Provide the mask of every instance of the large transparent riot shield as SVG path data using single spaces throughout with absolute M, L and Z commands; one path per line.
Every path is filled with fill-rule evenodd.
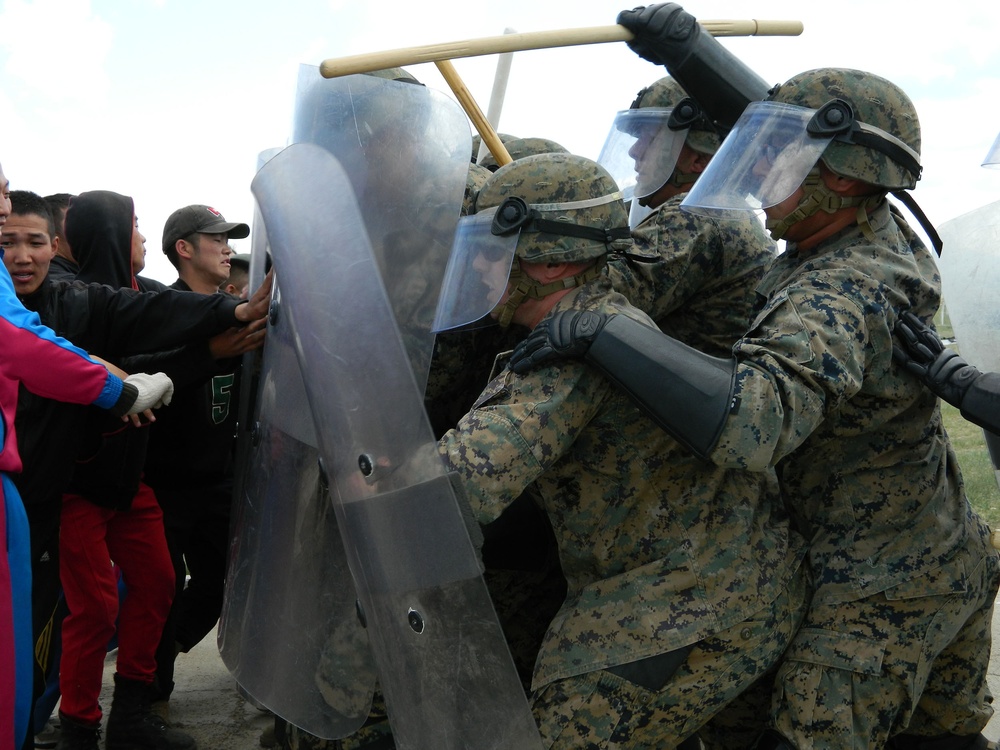
M 443 278 L 437 263 L 447 261 L 457 222 L 454 206 L 461 206 L 469 164 L 470 135 L 467 117 L 451 99 L 421 85 L 365 74 L 325 80 L 315 66 L 300 65 L 293 124 L 292 143 L 316 143 L 334 156 L 344 168 L 361 211 L 396 320 L 401 327 L 408 356 L 422 391 L 426 383 L 434 339 L 429 336 Z M 417 264 L 401 274 L 404 264 Z
M 323 475 L 328 483 L 385 698 L 396 743 L 399 748 L 540 748 L 537 731 L 483 581 L 475 547 L 470 540 L 469 521 L 440 460 L 405 341 L 408 334 L 397 323 L 377 254 L 370 245 L 349 179 L 337 161 L 313 145 L 292 145 L 264 166 L 251 186 L 265 222 L 282 295 L 273 328 L 290 330 L 318 437 Z M 391 274 L 425 263 L 424 258 L 400 256 Z
M 347 736 L 363 724 L 369 714 L 376 678 L 366 634 L 356 615 L 357 598 L 326 484 L 319 473 L 318 441 L 289 326 L 270 325 L 265 350 L 245 355 L 241 382 L 237 464 L 228 571 L 218 641 L 224 662 L 247 693 L 283 718 L 319 737 Z M 255 212 L 250 288 L 260 286 L 271 251 L 259 207 Z M 274 309 L 281 309 L 282 291 L 277 284 L 273 293 Z
M 962 356 L 983 371 L 1000 372 L 1000 305 L 997 301 L 997 291 L 1000 287 L 1000 200 L 981 207 L 942 224 L 938 230 L 944 246 L 938 263 L 941 272 L 943 300 Z M 997 479 L 1000 484 L 1000 437 L 985 433 Z

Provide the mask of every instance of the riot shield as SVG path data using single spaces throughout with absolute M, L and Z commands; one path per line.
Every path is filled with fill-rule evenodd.
M 421 391 L 426 384 L 434 340 L 425 334 L 431 329 L 443 275 L 435 270 L 439 260 L 446 260 L 453 241 L 458 215 L 451 208 L 462 205 L 471 139 L 467 117 L 452 100 L 421 85 L 366 75 L 324 79 L 315 66 L 301 65 L 299 74 L 291 143 L 315 143 L 331 153 L 344 168 L 361 211 L 393 311 L 403 333 L 404 343 Z M 419 264 L 408 272 L 400 273 L 402 263 Z
M 251 186 L 263 216 L 283 293 L 273 328 L 290 331 L 286 340 L 293 341 L 318 436 L 323 474 L 327 478 L 387 705 L 396 745 L 401 748 L 540 748 L 537 732 L 483 580 L 464 514 L 441 462 L 406 348 L 358 208 L 353 204 L 351 183 L 337 161 L 313 145 L 292 145 L 264 166 Z
M 376 677 L 365 632 L 356 615 L 356 596 L 326 484 L 320 476 L 316 435 L 289 326 L 270 326 L 265 351 L 245 357 L 239 431 L 237 477 L 225 595 L 219 630 L 219 645 L 223 660 L 245 691 L 287 721 L 320 737 L 344 737 L 360 727 L 368 716 Z M 276 284 L 273 305 L 280 310 L 283 291 Z
M 938 262 L 941 274 L 943 298 L 962 357 L 983 371 L 1000 372 L 1000 307 L 997 303 L 997 290 L 1000 286 L 1000 200 L 981 207 L 942 224 L 938 229 L 944 247 Z M 997 478 L 1000 484 L 1000 447 L 996 437 L 987 434 L 987 441 Z

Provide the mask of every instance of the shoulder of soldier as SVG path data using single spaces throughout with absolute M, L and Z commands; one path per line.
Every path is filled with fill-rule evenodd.
M 557 305 L 558 310 L 584 310 L 603 313 L 610 315 L 624 315 L 649 325 L 655 326 L 651 318 L 641 310 L 632 305 L 624 295 L 614 289 L 610 280 L 605 276 L 582 286 L 573 293 L 564 298 Z

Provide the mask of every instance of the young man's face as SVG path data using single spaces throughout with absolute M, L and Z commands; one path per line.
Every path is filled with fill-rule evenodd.
M 48 272 L 50 263 L 55 251 L 49 231 L 49 223 L 47 219 L 35 214 L 14 214 L 8 216 L 0 239 L 4 252 L 4 263 L 12 279 L 16 293 L 20 298 L 35 292 L 43 282 Z
M 230 258 L 232 254 L 232 249 L 228 244 L 228 234 L 215 234 L 197 233 L 190 240 L 191 248 L 190 267 L 194 274 L 215 286 L 220 285 L 228 279 L 230 274 Z
M 137 217 L 133 215 L 133 230 L 131 240 L 131 257 L 132 271 L 133 275 L 141 272 L 145 265 L 145 257 L 146 253 L 145 242 L 145 238 L 139 230 Z

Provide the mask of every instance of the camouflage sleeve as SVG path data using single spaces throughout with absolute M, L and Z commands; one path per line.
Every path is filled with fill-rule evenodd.
M 722 254 L 706 251 L 706 246 L 713 240 L 704 220 L 681 212 L 675 202 L 668 202 L 632 232 L 635 245 L 633 255 L 648 259 L 649 262 L 617 259 L 609 266 L 616 290 L 625 295 L 634 306 L 645 312 L 655 320 L 660 320 L 685 302 L 688 297 L 704 285 L 706 276 L 718 262 Z
M 449 470 L 457 472 L 464 482 L 472 506 L 481 524 L 491 522 L 538 477 L 566 454 L 579 434 L 599 410 L 612 386 L 591 367 L 575 362 L 565 362 L 517 376 L 507 369 L 492 381 L 469 413 L 438 442 L 439 452 Z
M 800 446 L 838 404 L 859 392 L 864 378 L 867 343 L 870 337 L 866 317 L 854 301 L 831 285 L 813 279 L 809 284 L 789 287 L 777 293 L 757 318 L 751 331 L 733 347 L 738 363 L 732 409 L 711 457 L 717 465 L 758 470 L 772 466 Z

